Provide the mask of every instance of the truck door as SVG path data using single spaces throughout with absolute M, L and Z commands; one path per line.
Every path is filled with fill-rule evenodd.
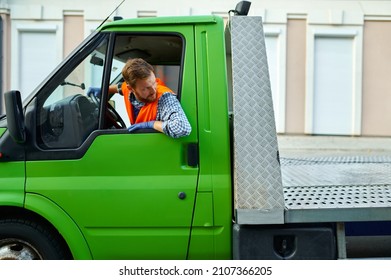
M 31 113 L 27 113 L 26 122 L 34 132 L 32 139 L 35 148 L 28 152 L 26 188 L 27 192 L 26 205 L 30 205 L 29 196 L 42 196 L 64 210 L 77 224 L 88 243 L 94 259 L 185 259 L 187 255 L 198 174 L 197 162 L 193 161 L 190 147 L 197 146 L 196 100 L 194 70 L 193 32 L 191 26 L 175 27 L 163 27 L 164 32 L 151 32 L 145 26 L 141 33 L 102 34 L 81 49 L 42 89 L 30 105 Z M 123 121 L 127 116 L 113 108 L 107 110 L 108 84 L 121 78 L 116 76 L 127 59 L 134 56 L 142 57 L 155 67 L 156 75 L 165 80 L 168 85 L 174 88 L 192 127 L 191 136 L 175 139 L 158 132 L 129 134 Z M 100 100 L 86 95 L 89 87 L 99 87 L 103 89 Z M 120 98 L 114 108 L 119 108 Z

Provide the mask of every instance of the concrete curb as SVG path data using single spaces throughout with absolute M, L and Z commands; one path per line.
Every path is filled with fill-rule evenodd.
M 362 153 L 391 153 L 391 138 L 383 137 L 357 137 L 335 136 L 294 136 L 278 135 L 278 141 L 280 152 L 320 152 L 324 153 L 329 152 L 344 152 L 355 153 L 353 152 Z

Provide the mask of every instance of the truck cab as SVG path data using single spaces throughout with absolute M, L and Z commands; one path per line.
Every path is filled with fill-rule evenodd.
M 223 19 L 215 16 L 136 19 L 121 20 L 106 24 L 90 36 L 57 67 L 22 103 L 19 91 L 6 92 L 7 116 L 0 119 L 0 258 L 63 259 L 190 259 L 231 258 L 231 193 L 229 147 L 229 129 Z M 128 132 L 129 120 L 123 105 L 123 97 L 117 94 L 110 98 L 108 87 L 121 81 L 121 70 L 127 59 L 141 57 L 154 66 L 156 76 L 163 80 L 175 93 L 192 127 L 191 135 L 176 140 L 155 131 Z M 90 87 L 102 88 L 100 99 L 87 92 Z

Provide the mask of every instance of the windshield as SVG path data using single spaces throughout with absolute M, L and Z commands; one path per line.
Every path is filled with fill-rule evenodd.
M 101 33 L 94 31 L 85 39 L 80 43 L 78 47 L 73 50 L 52 72 L 27 96 L 23 101 L 23 107 L 27 106 L 36 95 L 38 91 L 46 85 L 55 74 L 56 73 L 68 63 L 77 53 L 81 52 L 90 41 L 95 40 L 95 36 L 96 37 L 101 35 Z

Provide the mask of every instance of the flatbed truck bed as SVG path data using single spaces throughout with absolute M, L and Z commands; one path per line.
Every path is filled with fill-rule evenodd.
M 281 166 L 285 205 L 285 223 L 313 222 L 342 222 L 365 221 L 382 221 L 390 220 L 391 214 L 391 156 L 324 156 L 320 157 L 305 157 L 281 158 Z
M 391 156 L 380 155 L 372 156 L 350 156 L 344 155 L 340 156 L 308 156 L 280 157 L 285 207 L 284 215 L 285 223 L 314 223 L 331 222 L 336 223 L 336 233 L 339 259 L 344 259 L 350 257 L 348 252 L 350 247 L 359 252 L 361 247 L 366 244 L 371 244 L 378 239 L 364 237 L 365 241 L 357 241 L 346 236 L 345 223 L 364 222 L 374 222 L 389 221 L 391 216 Z M 387 246 L 385 255 L 389 256 Z M 375 254 L 380 254 L 377 248 Z M 354 257 L 355 253 L 349 253 Z
M 286 156 L 284 150 L 279 148 L 275 122 L 275 117 L 261 19 L 256 17 L 251 18 L 233 17 L 227 37 L 227 51 L 228 73 L 232 75 L 232 136 L 234 215 L 234 259 L 271 258 L 300 259 L 312 254 L 319 258 L 332 259 L 336 257 L 341 260 L 350 257 L 347 251 L 350 236 L 349 231 L 352 224 L 366 227 L 366 222 L 373 223 L 388 224 L 391 219 L 391 156 L 374 156 L 370 155 L 336 156 Z M 250 252 L 259 250 L 259 256 Z M 246 250 L 247 246 L 256 249 Z

